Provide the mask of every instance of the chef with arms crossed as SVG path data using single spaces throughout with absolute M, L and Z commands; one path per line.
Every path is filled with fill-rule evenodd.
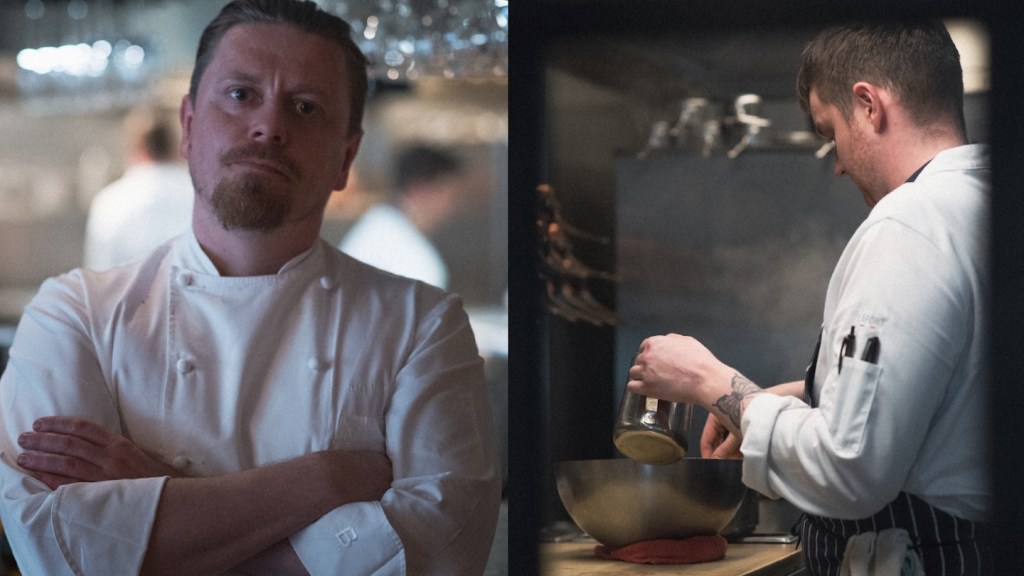
M 763 389 L 717 358 L 693 337 L 672 334 L 645 339 L 630 372 L 629 390 L 644 395 L 704 406 L 711 413 L 701 441 L 704 456 L 743 456 L 743 482 L 764 495 L 785 499 L 803 511 L 799 533 L 807 567 L 812 575 L 885 573 L 885 564 L 932 576 L 991 574 L 991 543 L 984 534 L 991 507 L 985 435 L 986 379 L 983 341 L 989 314 L 987 246 L 990 167 L 985 148 L 967 143 L 963 111 L 963 84 L 958 52 L 942 22 L 892 22 L 839 26 L 824 31 L 806 47 L 797 83 L 800 100 L 819 133 L 835 143 L 835 174 L 852 178 L 872 210 L 843 251 L 827 289 L 822 330 L 805 380 Z
M 202 34 L 190 90 L 181 103 L 182 152 L 188 160 L 196 194 L 191 231 L 163 245 L 139 262 L 103 272 L 79 269 L 45 282 L 21 318 L 0 388 L 0 515 L 22 573 L 28 576 L 162 574 L 481 575 L 489 555 L 500 502 L 500 475 L 480 357 L 460 298 L 429 285 L 382 272 L 346 256 L 318 237 L 330 192 L 343 189 L 362 136 L 361 119 L 367 84 L 365 59 L 352 42 L 348 25 L 306 0 L 238 0 L 225 6 Z

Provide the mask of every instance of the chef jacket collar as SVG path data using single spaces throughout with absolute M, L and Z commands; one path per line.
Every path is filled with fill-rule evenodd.
M 914 182 L 921 173 L 927 166 L 931 161 L 930 159 L 917 169 L 906 181 L 908 183 Z
M 221 276 L 213 262 L 202 248 L 195 235 L 194 230 L 189 232 L 186 266 L 194 268 L 194 272 L 216 276 Z M 297 267 L 305 261 L 314 251 L 320 245 L 320 241 L 316 241 L 311 248 L 297 255 L 287 262 L 278 270 L 277 274 L 282 274 Z

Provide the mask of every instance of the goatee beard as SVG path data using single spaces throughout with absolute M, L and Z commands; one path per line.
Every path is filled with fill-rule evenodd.
M 266 232 L 276 229 L 283 224 L 290 210 L 290 205 L 287 195 L 277 190 L 264 178 L 257 175 L 241 175 L 232 179 L 225 179 L 217 183 L 210 197 L 211 208 L 225 230 L 239 229 Z

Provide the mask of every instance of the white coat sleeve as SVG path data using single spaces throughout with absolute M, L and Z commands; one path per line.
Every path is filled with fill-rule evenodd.
M 107 387 L 91 341 L 86 307 L 76 293 L 74 277 L 47 281 L 25 311 L 17 329 L 8 364 L 0 382 L 0 517 L 22 573 L 28 576 L 75 574 L 137 574 L 140 569 L 165 478 L 69 484 L 53 492 L 16 465 L 18 435 L 31 429 L 32 422 L 39 417 L 54 415 L 83 417 L 118 432 L 120 428 L 115 403 Z
M 479 575 L 484 571 L 495 531 L 500 500 L 501 477 L 481 362 L 469 322 L 457 298 L 450 296 L 421 319 L 413 348 L 398 374 L 385 421 L 387 453 L 393 464 L 394 483 L 381 502 L 349 504 L 334 510 L 290 539 L 295 549 L 312 576 L 352 574 Z
M 854 519 L 871 515 L 895 498 L 904 485 L 929 432 L 931 422 L 945 396 L 971 326 L 966 309 L 964 279 L 947 256 L 932 241 L 898 222 L 883 219 L 868 230 L 853 254 L 842 279 L 842 295 L 823 335 L 819 357 L 829 355 L 830 361 L 819 361 L 820 402 L 814 410 L 797 399 L 763 395 L 752 400 L 743 417 L 744 482 L 765 495 L 784 498 L 806 512 L 831 517 Z M 836 365 L 841 339 L 855 325 L 858 339 L 853 357 L 844 359 L 841 372 Z M 871 335 L 880 338 L 881 350 L 877 364 L 861 361 L 863 347 Z M 830 367 L 822 376 L 821 367 Z

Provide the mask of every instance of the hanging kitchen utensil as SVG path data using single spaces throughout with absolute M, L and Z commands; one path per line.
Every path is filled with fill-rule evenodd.
M 591 292 L 588 286 L 589 281 L 595 279 L 615 281 L 614 275 L 588 266 L 575 256 L 569 235 L 603 244 L 610 244 L 610 239 L 587 232 L 571 225 L 562 218 L 560 207 L 550 186 L 542 185 L 537 187 L 538 199 L 539 271 L 545 282 L 545 292 L 549 311 L 571 322 L 583 321 L 596 325 L 615 325 L 618 321 L 615 312 L 602 304 Z

